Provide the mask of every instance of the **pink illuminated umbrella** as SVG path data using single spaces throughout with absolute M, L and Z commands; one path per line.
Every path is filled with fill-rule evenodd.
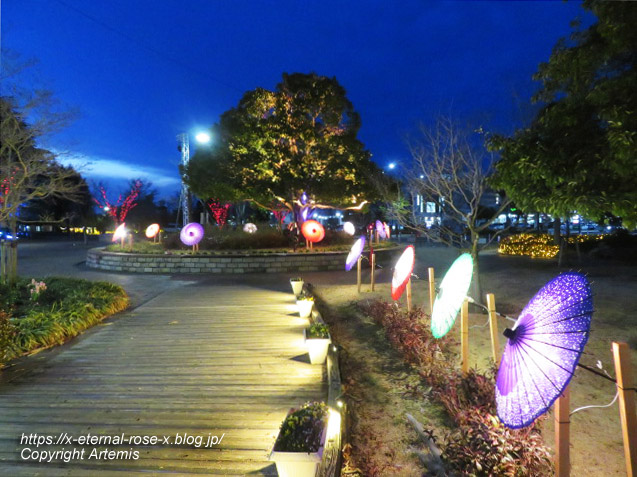
M 202 225 L 198 223 L 189 223 L 183 227 L 180 233 L 180 238 L 183 244 L 188 246 L 192 246 L 196 245 L 203 239 L 204 233 L 204 229 Z
M 145 232 L 146 237 L 149 238 L 154 238 L 159 232 L 160 228 L 159 224 L 154 223 L 148 226 Z
M 508 428 L 519 428 L 527 426 L 548 410 L 569 384 L 589 336 L 593 307 L 592 295 L 589 283 L 585 276 L 579 273 L 563 273 L 546 284 L 532 299 L 521 312 L 512 329 L 506 329 L 504 334 L 508 339 L 496 379 L 496 400 L 498 417 Z
M 116 242 L 125 237 L 127 233 L 125 226 L 125 223 L 121 223 L 116 229 L 113 234 L 112 241 Z
M 405 289 L 413 271 L 415 260 L 415 247 L 411 245 L 406 248 L 396 264 L 394 270 L 392 280 L 391 295 L 393 300 L 399 300 Z
M 345 267 L 346 271 L 350 271 L 359 258 L 361 256 L 365 246 L 365 236 L 361 235 L 353 245 L 346 259 Z

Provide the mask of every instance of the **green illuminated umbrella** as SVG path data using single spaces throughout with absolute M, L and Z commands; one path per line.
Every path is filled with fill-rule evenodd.
M 442 280 L 439 291 L 434 302 L 433 311 L 431 319 L 431 327 L 432 333 L 435 338 L 441 338 L 446 335 L 453 325 L 465 299 L 471 283 L 473 267 L 473 261 L 470 254 L 464 253 L 454 261 Z

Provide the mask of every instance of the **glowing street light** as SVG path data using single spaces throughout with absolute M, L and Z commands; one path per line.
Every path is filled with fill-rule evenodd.
M 203 131 L 198 133 L 195 136 L 196 141 L 201 144 L 207 144 L 211 141 L 211 137 L 209 133 Z
M 388 168 L 391 170 L 395 169 L 396 165 L 394 162 L 392 162 L 388 164 Z

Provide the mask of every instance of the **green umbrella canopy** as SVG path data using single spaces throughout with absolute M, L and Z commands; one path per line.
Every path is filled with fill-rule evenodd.
M 432 333 L 435 338 L 441 338 L 446 335 L 453 325 L 465 299 L 471 283 L 473 267 L 473 261 L 470 253 L 464 253 L 455 260 L 445 275 L 441 283 L 439 291 L 434 302 L 433 311 L 431 319 L 431 327 Z

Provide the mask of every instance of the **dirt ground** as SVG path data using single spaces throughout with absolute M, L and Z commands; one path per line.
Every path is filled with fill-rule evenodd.
M 611 341 L 626 341 L 631 345 L 633 376 L 637 373 L 637 266 L 615 262 L 572 262 L 569 266 L 558 268 L 555 260 L 547 260 L 500 256 L 492 249 L 481 255 L 480 270 L 483 293 L 495 293 L 497 311 L 517 318 L 518 313 L 545 283 L 563 271 L 576 270 L 586 273 L 592 283 L 595 310 L 590 338 L 581 361 L 594 367 L 599 359 L 607 371 L 614 376 Z M 576 477 L 597 476 L 602 477 L 626 475 L 618 406 L 616 402 L 611 408 L 585 410 L 571 416 L 571 451 L 572 475 Z M 357 295 L 355 271 L 340 276 L 332 283 L 317 283 L 317 291 L 332 310 L 348 310 L 346 305 L 356 301 L 377 298 L 390 301 L 390 288 L 391 270 L 388 266 L 376 274 L 376 292 L 369 292 L 369 270 L 363 272 L 363 286 L 361 295 Z M 437 280 L 441 278 L 457 255 L 457 251 L 443 247 L 418 247 L 415 274 L 423 279 L 413 281 L 413 304 L 429 308 L 427 285 L 427 267 L 435 267 Z M 613 398 L 616 390 L 613 384 L 579 368 L 571 384 L 571 409 L 592 404 L 608 404 Z M 485 369 L 490 361 L 490 344 L 485 315 L 473 312 L 470 316 L 470 361 L 472 367 Z M 393 394 L 387 398 L 398 402 L 404 400 L 390 381 L 401 381 L 403 388 L 409 389 L 409 373 L 403 370 L 396 372 L 396 362 L 377 368 L 371 376 L 375 388 L 374 396 L 384 389 L 394 389 Z M 394 406 L 397 414 L 386 419 L 377 416 L 377 423 L 369 422 L 362 426 L 382 426 L 390 435 L 391 420 L 403 419 L 398 414 L 415 406 L 413 396 L 409 396 L 408 403 Z M 545 419 L 544 438 L 552 448 L 554 442 L 553 419 Z M 412 466 L 416 461 L 413 455 L 399 475 L 419 475 Z M 438 411 L 428 412 L 420 407 L 422 419 L 438 419 Z M 378 448 L 391 455 L 391 444 L 379 443 Z M 370 352 L 379 352 L 370 335 Z M 455 325 L 451 332 L 459 335 L 459 327 Z M 502 351 L 506 339 L 501 336 L 500 345 Z M 377 475 L 395 475 L 381 470 Z M 504 330 L 506 322 L 502 320 L 500 330 Z M 403 297 L 399 306 L 407 306 Z M 377 359 L 389 359 L 380 355 Z

